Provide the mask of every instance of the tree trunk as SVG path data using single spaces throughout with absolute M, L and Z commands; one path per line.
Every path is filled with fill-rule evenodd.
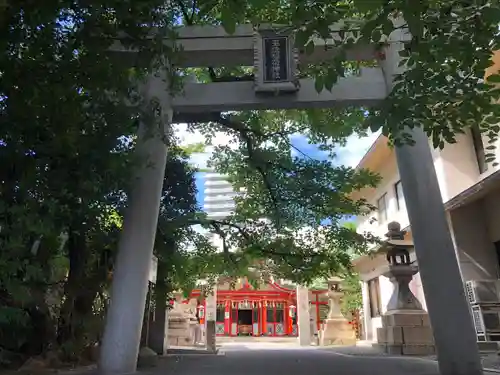
M 64 293 L 65 299 L 61 309 L 59 319 L 57 341 L 59 345 L 65 348 L 65 355 L 74 356 L 79 356 L 78 352 L 83 349 L 84 344 L 82 340 L 85 329 L 82 325 L 92 312 L 92 308 L 96 289 L 95 285 L 89 285 L 90 278 L 86 274 L 86 270 L 89 265 L 89 261 L 90 255 L 87 248 L 85 236 L 79 233 L 78 234 L 73 231 L 69 233 L 68 243 L 67 241 L 69 256 L 69 271 L 66 283 L 64 287 Z
M 60 312 L 57 343 L 68 348 L 66 354 L 72 357 L 79 357 L 86 346 L 94 344 L 98 341 L 102 327 L 100 317 L 94 313 L 94 305 L 96 298 L 106 283 L 109 273 L 112 268 L 112 255 L 109 249 L 100 249 L 100 255 L 98 260 L 94 259 L 88 245 L 86 236 L 79 233 L 70 232 L 67 243 L 70 265 L 68 276 L 64 289 L 65 300 Z
M 157 281 L 154 287 L 154 320 L 151 326 L 149 344 L 150 348 L 160 355 L 166 355 L 168 338 L 168 301 L 167 297 L 170 291 L 171 292 L 169 283 L 167 282 L 168 278 L 168 267 L 165 262 L 158 260 Z

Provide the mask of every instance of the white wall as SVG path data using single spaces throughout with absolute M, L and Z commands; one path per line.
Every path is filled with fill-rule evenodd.
M 395 158 L 391 157 L 384 165 L 383 169 L 376 172 L 381 176 L 382 180 L 374 191 L 370 197 L 363 197 L 371 204 L 375 206 L 377 205 L 377 200 L 386 192 L 387 212 L 388 221 L 378 222 L 378 213 L 375 211 L 365 216 L 357 216 L 357 229 L 359 233 L 367 232 L 380 237 L 383 238 L 387 230 L 387 224 L 392 221 L 398 221 L 403 229 L 409 225 L 409 220 L 407 214 L 406 209 L 398 210 L 395 188 L 395 184 L 400 180 Z M 377 219 L 376 221 L 371 220 L 374 218 Z
M 447 144 L 441 151 L 431 148 L 434 164 L 443 201 L 446 202 L 500 169 L 500 166 L 489 165 L 488 170 L 480 175 L 470 132 L 464 134 L 458 134 L 456 144 Z M 370 218 L 377 218 L 377 211 L 365 216 L 361 216 L 357 218 L 358 231 L 371 233 L 378 236 L 383 237 L 387 230 L 387 222 L 398 221 L 403 228 L 409 226 L 409 221 L 406 210 L 398 210 L 394 184 L 400 180 L 394 152 L 392 152 L 390 159 L 385 161 L 382 169 L 375 171 L 383 178 L 378 187 L 370 195 L 363 197 L 375 207 L 378 199 L 387 192 L 388 214 L 388 221 L 381 223 L 377 221 L 370 224 Z M 500 160 L 500 139 L 496 151 L 498 160 Z M 484 147 L 488 146 L 487 139 L 483 137 Z
M 446 202 L 469 188 L 479 182 L 499 169 L 499 166 L 494 166 L 490 163 L 487 170 L 482 173 L 480 173 L 470 131 L 465 134 L 457 135 L 457 143 L 453 144 L 447 144 L 443 150 L 437 151 L 436 159 L 438 159 L 443 177 L 440 182 L 443 202 Z M 494 152 L 500 161 L 500 145 L 497 141 L 497 148 Z M 488 147 L 488 139 L 483 136 L 483 144 L 485 148 Z
M 435 167 L 438 177 L 442 197 L 444 203 L 476 183 L 479 176 L 479 170 L 470 134 L 457 135 L 457 143 L 453 144 L 448 144 L 441 150 L 434 150 L 433 153 Z
M 398 209 L 395 185 L 400 179 L 400 178 L 394 151 L 390 159 L 385 161 L 383 168 L 374 172 L 378 173 L 382 179 L 372 195 L 363 197 L 372 205 L 377 206 L 377 201 L 385 192 L 387 201 L 388 220 L 384 222 L 372 221 L 371 218 L 377 218 L 377 212 L 375 211 L 365 216 L 359 216 L 357 219 L 357 228 L 360 233 L 367 232 L 383 238 L 387 230 L 387 224 L 392 221 L 396 221 L 401 224 L 401 228 L 405 228 L 410 225 L 408 215 L 405 207 Z M 447 178 L 446 165 L 440 155 L 440 151 L 431 149 L 434 161 L 434 165 L 442 195 L 446 195 Z
M 463 280 L 498 278 L 500 273 L 496 253 L 493 243 L 500 240 L 500 188 L 482 199 L 449 212 L 448 218 L 452 235 L 457 251 Z M 498 170 L 500 167 L 489 165 L 487 171 L 480 174 L 470 133 L 457 136 L 457 144 L 447 144 L 443 150 L 431 149 L 443 202 L 450 200 Z M 363 196 L 370 203 L 376 207 L 378 198 L 387 193 L 387 208 L 388 218 L 385 222 L 369 221 L 378 216 L 376 211 L 369 215 L 357 217 L 358 233 L 369 232 L 384 239 L 388 222 L 398 221 L 403 229 L 410 225 L 406 209 L 398 210 L 395 185 L 400 179 L 394 152 L 390 158 L 384 161 L 382 169 L 376 171 L 382 178 L 379 186 Z M 390 280 L 381 275 L 388 268 L 386 264 L 377 257 L 373 259 L 366 257 L 360 271 L 363 282 L 363 300 L 365 335 L 366 339 L 376 341 L 376 328 L 381 326 L 381 317 L 370 318 L 367 280 L 379 277 L 380 292 L 383 313 L 393 290 Z M 427 309 L 420 274 L 416 274 L 411 284 L 411 289 L 422 304 L 423 308 Z M 500 140 L 495 153 L 500 161 Z M 483 144 L 487 147 L 487 140 L 483 138 Z

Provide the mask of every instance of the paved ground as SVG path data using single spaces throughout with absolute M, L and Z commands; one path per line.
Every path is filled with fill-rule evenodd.
M 219 355 L 207 355 L 175 356 L 164 359 L 156 369 L 147 372 L 151 375 L 175 374 L 180 375 L 323 375 L 438 375 L 437 363 L 428 360 L 416 358 L 382 356 L 378 356 L 367 350 L 362 349 L 356 350 L 343 348 L 333 349 L 326 349 L 314 347 L 302 348 L 287 342 L 282 343 L 270 342 L 236 342 L 222 343 Z

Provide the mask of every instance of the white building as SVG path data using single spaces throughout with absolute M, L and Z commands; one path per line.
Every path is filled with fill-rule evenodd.
M 237 194 L 234 189 L 231 183 L 227 180 L 227 176 L 213 172 L 206 172 L 204 178 L 204 198 L 203 207 L 209 219 L 220 220 L 224 219 L 231 215 L 234 211 L 235 207 L 234 199 Z
M 455 144 L 446 144 L 442 150 L 432 150 L 432 156 L 443 202 L 463 281 L 476 280 L 500 280 L 500 165 L 486 162 L 488 140 L 479 133 L 478 129 L 473 127 L 464 134 L 457 134 Z M 381 237 L 387 232 L 387 224 L 392 221 L 398 221 L 407 232 L 406 239 L 412 239 L 411 228 L 407 213 L 394 150 L 389 146 L 386 137 L 380 136 L 374 143 L 359 164 L 357 168 L 366 168 L 378 173 L 382 179 L 377 188 L 363 190 L 354 194 L 352 198 L 363 198 L 379 209 L 374 212 L 358 219 L 358 232 L 370 232 Z M 377 341 L 377 327 L 381 327 L 381 315 L 385 313 L 393 288 L 390 280 L 382 275 L 388 268 L 384 255 L 380 254 L 376 256 L 362 256 L 352 262 L 359 272 L 363 283 L 364 339 Z M 410 284 L 410 288 L 426 309 L 425 296 L 419 273 Z M 486 76 L 500 71 L 500 50 L 494 54 L 494 65 L 487 69 Z M 493 144 L 497 147 L 489 152 L 495 153 L 496 160 L 500 161 L 500 139 Z M 410 258 L 416 259 L 414 252 Z
M 235 207 L 235 203 L 234 199 L 238 193 L 234 189 L 232 184 L 228 181 L 227 176 L 214 172 L 206 172 L 204 175 L 204 197 L 203 206 L 204 210 L 207 214 L 208 219 L 217 220 L 223 220 L 229 217 L 234 211 Z M 211 238 L 212 244 L 222 251 L 223 243 L 219 235 L 212 233 Z
M 452 238 L 455 246 L 463 281 L 474 280 L 494 280 L 500 278 L 500 167 L 485 162 L 486 139 L 482 139 L 477 130 L 457 135 L 457 143 L 447 144 L 443 150 L 432 150 L 433 159 Z M 367 215 L 357 218 L 357 229 L 360 233 L 369 232 L 383 238 L 389 222 L 397 220 L 407 232 L 407 239 L 413 239 L 407 212 L 394 151 L 388 144 L 387 138 L 380 136 L 375 142 L 360 163 L 358 168 L 367 168 L 379 174 L 382 179 L 377 188 L 364 189 L 354 194 L 352 198 L 363 198 L 379 209 Z M 368 255 L 357 258 L 353 262 L 363 281 L 363 302 L 365 335 L 365 339 L 376 341 L 377 328 L 381 326 L 381 315 L 385 313 L 393 288 L 391 281 L 382 275 L 389 268 L 384 255 L 374 256 Z M 419 273 L 410 284 L 410 288 L 426 309 L 424 292 Z M 499 141 L 496 151 L 497 161 L 500 157 Z M 413 252 L 410 258 L 417 259 Z

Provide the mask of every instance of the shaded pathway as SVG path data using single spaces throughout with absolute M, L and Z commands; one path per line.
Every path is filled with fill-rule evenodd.
M 157 368 L 147 372 L 154 375 L 172 374 L 181 375 L 321 375 L 438 375 L 437 364 L 427 360 L 396 357 L 381 357 L 370 355 L 366 353 L 357 354 L 334 351 L 330 349 L 293 347 L 280 345 L 234 343 L 221 349 L 221 355 L 174 356 L 163 359 Z

